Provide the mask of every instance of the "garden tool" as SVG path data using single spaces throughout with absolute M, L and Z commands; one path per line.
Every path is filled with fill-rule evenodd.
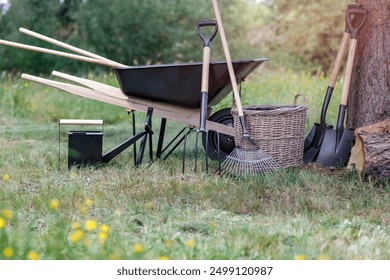
M 327 126 L 326 121 L 326 115 L 327 111 L 332 95 L 342 62 L 344 54 L 351 36 L 351 32 L 346 21 L 345 25 L 345 29 L 340 46 L 338 51 L 328 87 L 327 88 L 324 100 L 321 111 L 320 123 L 315 123 L 311 130 L 307 136 L 304 143 L 304 154 L 303 159 L 304 163 L 314 162 L 321 148 L 322 143 L 325 135 Z M 346 14 L 353 10 L 360 9 L 362 5 L 354 3 L 352 3 L 347 6 Z
M 344 166 L 347 160 L 348 160 L 353 143 L 354 129 L 344 128 L 345 113 L 347 104 L 354 61 L 357 43 L 357 35 L 365 23 L 367 14 L 365 10 L 361 9 L 349 9 L 345 16 L 348 27 L 351 33 L 351 38 L 346 68 L 345 79 L 343 86 L 336 128 L 331 127 L 327 127 L 321 148 L 315 161 L 325 166 Z M 352 24 L 352 15 L 354 18 L 354 24 Z
M 209 72 L 210 64 L 211 42 L 215 37 L 218 31 L 218 26 L 216 20 L 203 20 L 197 22 L 197 32 L 203 43 L 202 77 L 201 80 L 201 95 L 200 118 L 199 127 L 196 131 L 197 135 L 195 145 L 195 172 L 197 168 L 198 144 L 198 137 L 199 133 L 206 134 L 206 139 L 208 139 L 208 130 L 206 129 L 206 125 L 208 105 Z M 210 35 L 206 35 L 200 30 L 204 27 L 214 27 Z M 206 173 L 208 170 L 208 164 L 207 149 L 208 145 L 206 144 L 206 154 L 205 158 L 206 164 Z M 186 139 L 184 143 L 183 162 L 183 173 L 184 171 Z M 192 131 L 191 129 L 186 136 Z
M 221 16 L 218 5 L 217 0 L 212 0 L 213 7 L 217 20 L 223 48 L 226 59 L 229 74 L 233 90 L 233 92 L 237 108 L 242 131 L 242 140 L 236 139 L 235 140 L 236 147 L 226 158 L 222 164 L 221 169 L 221 174 L 229 174 L 234 176 L 249 175 L 255 175 L 271 171 L 280 166 L 279 164 L 263 151 L 259 149 L 251 138 L 246 126 L 246 122 L 237 85 L 237 81 L 235 75 L 224 29 Z

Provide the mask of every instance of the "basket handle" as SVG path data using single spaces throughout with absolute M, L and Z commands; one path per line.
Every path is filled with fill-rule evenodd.
M 299 93 L 294 96 L 294 100 L 293 105 L 297 105 L 298 98 L 301 97 L 303 100 L 303 104 L 306 104 L 306 100 L 305 96 L 301 93 Z

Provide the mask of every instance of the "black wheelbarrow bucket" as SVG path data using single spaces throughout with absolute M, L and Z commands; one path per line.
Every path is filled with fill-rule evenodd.
M 201 88 L 202 62 L 194 63 L 166 64 L 160 65 L 138 66 L 133 67 L 115 68 L 113 70 L 116 74 L 122 92 L 129 97 L 136 97 L 152 101 L 156 101 L 187 108 L 200 108 L 201 101 L 200 86 Z M 216 62 L 211 62 L 210 69 L 209 90 L 208 94 L 209 106 L 216 105 L 230 93 L 232 89 L 229 77 L 227 66 L 225 61 L 220 61 Z M 248 60 L 237 60 L 233 61 L 233 65 L 237 78 L 238 83 L 242 81 L 260 65 L 268 59 L 265 58 Z

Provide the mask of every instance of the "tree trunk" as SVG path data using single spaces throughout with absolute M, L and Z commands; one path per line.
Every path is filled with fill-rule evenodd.
M 366 24 L 358 36 L 358 41 L 351 85 L 348 108 L 348 126 L 354 128 L 361 127 L 388 119 L 390 119 L 390 21 L 390 0 L 357 0 L 357 3 L 362 4 L 367 13 L 367 19 Z
M 355 167 L 356 170 L 367 175 L 372 175 L 385 178 L 390 178 L 390 120 L 389 120 L 359 128 L 355 130 L 355 144 L 351 152 L 351 156 L 348 165 L 349 168 Z

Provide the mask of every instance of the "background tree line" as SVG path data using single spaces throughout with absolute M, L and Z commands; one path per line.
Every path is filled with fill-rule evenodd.
M 32 0 L 11 0 L 11 6 L 7 13 L 0 14 L 0 38 L 32 45 L 52 48 L 56 47 L 19 33 L 19 27 L 24 27 L 128 65 L 197 61 L 201 61 L 202 43 L 196 33 L 195 24 L 197 20 L 214 18 L 210 0 L 146 0 L 140 1 L 118 0 L 111 1 L 101 0 L 52 0 L 48 1 Z M 233 58 L 269 57 L 275 67 L 304 68 L 312 73 L 327 72 L 334 59 L 344 28 L 344 13 L 348 0 L 320 0 L 316 1 L 302 0 L 293 1 L 285 0 L 220 0 L 219 3 Z M 92 71 L 91 65 L 66 59 L 43 54 L 0 46 L 0 70 L 5 71 L 23 71 L 33 73 L 47 73 L 54 69 L 76 72 Z M 212 56 L 214 60 L 223 59 L 223 53 L 218 36 L 212 46 Z

